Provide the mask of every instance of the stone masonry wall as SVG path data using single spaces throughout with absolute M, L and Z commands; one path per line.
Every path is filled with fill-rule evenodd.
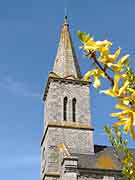
M 43 159 L 42 157 L 41 167 L 42 165 L 42 170 L 41 174 L 44 174 L 44 172 L 59 172 L 60 170 L 60 158 L 59 151 L 57 147 L 57 145 L 62 144 L 64 144 L 71 153 L 88 154 L 93 154 L 94 152 L 93 137 L 93 130 L 91 129 L 59 127 L 47 127 L 48 123 L 57 122 L 55 123 L 60 123 L 64 122 L 63 117 L 63 100 L 66 96 L 68 100 L 67 105 L 67 119 L 66 123 L 72 123 L 73 127 L 75 125 L 73 124 L 87 125 L 88 127 L 92 127 L 91 124 L 90 108 L 90 104 L 89 85 L 87 84 L 85 85 L 80 83 L 76 84 L 74 81 L 69 83 L 68 81 L 51 81 L 49 87 L 47 95 L 45 102 L 44 113 L 44 134 L 46 130 L 46 133 L 45 138 L 42 145 L 41 150 L 43 155 L 43 152 L 45 153 L 45 157 L 42 155 Z M 74 97 L 76 100 L 76 120 L 77 121 L 73 122 L 73 117 L 72 101 Z M 45 148 L 45 152 L 44 151 Z
M 91 130 L 75 129 L 61 128 L 49 127 L 48 130 L 47 134 L 48 138 L 48 145 L 51 145 L 52 147 L 57 145 L 60 144 L 64 143 L 67 148 L 71 153 L 86 154 L 92 154 L 93 152 L 93 140 L 92 142 L 93 137 L 92 136 L 93 132 Z
M 90 154 L 94 153 L 93 144 L 93 132 L 90 130 L 72 129 L 62 128 L 48 127 L 48 131 L 47 131 L 45 140 L 43 144 L 43 147 L 45 147 L 45 160 L 46 164 L 45 165 L 45 171 L 50 172 L 59 172 L 61 167 L 60 168 L 61 164 L 60 153 L 58 147 L 58 145 L 64 143 L 70 153 L 89 154 Z
M 73 121 L 72 114 L 72 99 L 75 98 L 76 98 L 76 122 L 87 124 L 91 124 L 90 119 L 91 121 L 90 106 L 90 101 L 89 86 L 87 85 L 85 85 L 61 82 L 51 82 L 50 85 L 48 93 L 46 98 L 45 107 L 45 116 L 44 118 L 46 123 L 50 121 L 56 121 L 60 122 L 63 121 L 63 100 L 65 96 L 68 98 L 67 109 L 67 120 L 68 122 L 72 122 Z

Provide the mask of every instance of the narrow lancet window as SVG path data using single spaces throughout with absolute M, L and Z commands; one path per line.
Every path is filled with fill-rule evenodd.
M 64 97 L 63 104 L 63 118 L 65 122 L 67 119 L 67 101 L 68 101 L 67 97 Z
M 77 121 L 76 120 L 76 98 L 73 98 L 72 103 L 72 112 L 73 122 Z

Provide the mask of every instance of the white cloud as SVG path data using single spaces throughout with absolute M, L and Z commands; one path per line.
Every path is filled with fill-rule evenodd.
M 30 90 L 27 84 L 21 81 L 17 81 L 13 79 L 12 78 L 7 76 L 8 77 L 6 77 L 1 80 L 0 81 L 0 86 L 4 88 L 5 88 L 13 93 L 14 93 L 18 94 L 22 96 L 29 97 L 39 98 L 41 97 L 40 93 L 34 92 Z

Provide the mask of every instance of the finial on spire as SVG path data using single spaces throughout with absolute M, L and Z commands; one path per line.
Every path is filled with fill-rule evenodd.
M 64 22 L 65 25 L 68 25 L 68 19 L 67 12 L 67 8 L 65 8 L 65 11 Z

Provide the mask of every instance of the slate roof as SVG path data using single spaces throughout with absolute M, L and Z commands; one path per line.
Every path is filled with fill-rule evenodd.
M 99 145 L 95 145 L 94 148 L 95 154 L 91 155 L 83 154 L 72 154 L 73 156 L 77 156 L 78 158 L 78 167 L 81 168 L 91 169 L 108 170 L 112 170 L 121 171 L 121 164 L 116 158 L 114 155 L 114 152 L 112 147 L 105 146 Z M 135 154 L 135 149 L 131 149 L 131 152 L 132 150 Z

